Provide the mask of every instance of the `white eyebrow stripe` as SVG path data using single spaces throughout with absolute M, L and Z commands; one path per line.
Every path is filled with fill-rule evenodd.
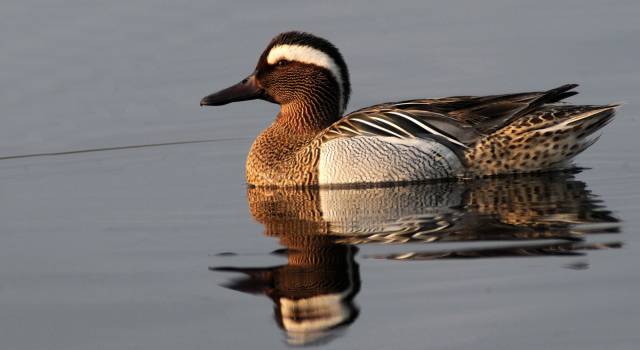
M 267 63 L 272 65 L 283 59 L 290 61 L 295 61 L 307 64 L 312 64 L 327 69 L 334 77 L 338 83 L 339 89 L 340 106 L 345 109 L 343 93 L 344 93 L 344 88 L 342 78 L 341 69 L 330 56 L 323 52 L 310 46 L 298 45 L 286 45 L 278 45 L 271 48 L 267 57 Z

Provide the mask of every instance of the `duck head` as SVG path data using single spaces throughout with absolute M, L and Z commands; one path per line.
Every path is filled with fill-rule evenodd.
M 254 72 L 237 84 L 205 97 L 200 102 L 201 106 L 217 106 L 235 102 L 256 99 L 261 99 L 296 109 L 310 111 L 316 114 L 334 114 L 341 115 L 347 104 L 350 94 L 350 84 L 348 71 L 342 56 L 336 47 L 326 40 L 308 33 L 292 31 L 280 34 L 273 38 L 260 57 Z

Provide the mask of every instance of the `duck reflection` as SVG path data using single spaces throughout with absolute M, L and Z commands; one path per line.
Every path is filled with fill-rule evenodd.
M 326 342 L 340 334 L 342 329 L 356 319 L 359 311 L 353 300 L 360 289 L 359 267 L 353 258 L 357 250 L 356 246 L 335 244 L 325 237 L 297 237 L 288 238 L 288 265 L 259 268 L 218 267 L 214 270 L 245 273 L 246 278 L 237 279 L 226 285 L 228 288 L 248 293 L 264 294 L 271 298 L 275 305 L 274 315 L 277 323 L 286 332 L 287 342 L 291 345 L 306 345 Z
M 618 221 L 587 188 L 584 182 L 576 180 L 571 172 L 553 174 L 481 179 L 470 182 L 438 182 L 390 187 L 335 189 L 275 189 L 253 188 L 248 190 L 248 202 L 253 217 L 265 226 L 265 235 L 276 238 L 284 247 L 288 260 L 287 265 L 255 268 L 215 267 L 211 270 L 243 273 L 243 278 L 233 280 L 225 287 L 244 292 L 268 295 L 275 303 L 275 320 L 286 333 L 288 343 L 292 345 L 308 345 L 327 341 L 338 335 L 357 318 L 358 310 L 353 300 L 360 288 L 359 268 L 354 258 L 357 251 L 356 245 L 375 243 L 395 244 L 400 247 L 411 247 L 410 251 L 366 255 L 365 258 L 400 260 L 419 260 L 581 255 L 590 250 L 621 247 L 621 242 L 587 243 L 588 235 L 619 232 Z M 452 249 L 415 251 L 415 247 L 425 246 L 416 243 L 435 243 L 439 242 L 462 242 Z M 575 269 L 588 268 L 588 263 L 580 262 L 566 266 Z M 496 242 L 489 246 L 477 242 Z

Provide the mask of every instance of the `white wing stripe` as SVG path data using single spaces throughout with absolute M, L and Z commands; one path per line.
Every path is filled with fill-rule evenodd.
M 411 116 L 392 111 L 387 112 L 387 113 L 396 115 L 404 118 L 409 120 L 429 132 L 429 133 L 441 136 L 453 143 L 468 149 L 468 146 L 467 146 L 462 143 L 435 130 L 423 123 L 412 117 Z
M 404 138 L 403 136 L 399 134 L 387 129 L 373 123 L 357 118 L 351 118 L 351 120 L 360 122 L 364 124 L 383 131 L 398 137 L 400 138 Z
M 339 125 L 338 128 L 342 129 L 355 134 L 359 135 L 362 133 L 347 127 L 343 125 Z
M 430 101 L 428 102 L 409 102 L 393 103 L 394 106 L 411 105 L 430 105 L 434 103 Z
M 389 121 L 379 117 L 371 117 L 376 120 L 384 123 L 393 127 L 394 127 L 404 133 L 408 136 L 413 138 L 415 136 L 413 135 L 404 129 L 397 125 Z

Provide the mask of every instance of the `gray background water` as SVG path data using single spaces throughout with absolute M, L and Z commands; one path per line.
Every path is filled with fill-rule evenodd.
M 0 161 L 0 347 L 4 349 L 171 349 L 282 348 L 282 335 L 272 319 L 272 301 L 219 288 L 230 276 L 206 270 L 208 266 L 235 264 L 264 265 L 283 263 L 267 253 L 279 247 L 247 213 L 243 175 L 244 158 L 253 137 L 275 116 L 277 106 L 258 101 L 202 111 L 197 103 L 202 96 L 239 80 L 252 70 L 260 52 L 274 34 L 295 28 L 325 36 L 340 48 L 350 68 L 354 93 L 349 109 L 397 99 L 458 94 L 483 94 L 549 88 L 568 82 L 579 82 L 581 94 L 571 99 L 578 103 L 627 102 L 616 120 L 606 130 L 600 142 L 579 158 L 579 164 L 592 169 L 578 175 L 623 222 L 624 249 L 592 252 L 585 258 L 591 268 L 579 271 L 563 268 L 572 258 L 506 259 L 412 263 L 359 259 L 364 286 L 356 299 L 362 314 L 343 336 L 325 345 L 329 348 L 447 349 L 452 348 L 498 349 L 510 348 L 633 349 L 640 340 L 638 218 L 640 202 L 637 143 L 640 83 L 640 3 L 636 1 L 415 1 L 265 2 L 227 1 L 6 1 L 0 3 L 0 156 L 204 139 L 219 139 L 215 142 Z M 363 253 L 387 249 L 379 246 L 363 246 Z M 239 257 L 215 256 L 231 250 Z

